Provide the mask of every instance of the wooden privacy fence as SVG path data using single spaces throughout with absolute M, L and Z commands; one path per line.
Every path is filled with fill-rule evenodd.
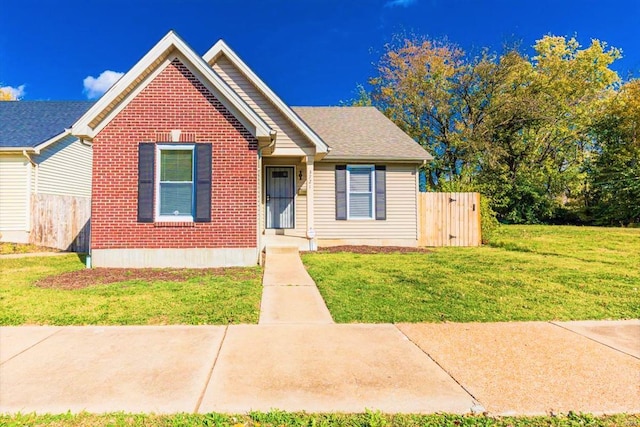
M 480 197 L 480 193 L 446 193 L 428 192 L 419 194 L 418 198 L 419 228 L 419 246 L 481 246 Z
M 90 198 L 84 197 L 64 196 L 44 194 L 32 194 L 31 199 L 31 224 L 30 243 L 38 245 L 76 252 L 89 252 L 91 202 Z

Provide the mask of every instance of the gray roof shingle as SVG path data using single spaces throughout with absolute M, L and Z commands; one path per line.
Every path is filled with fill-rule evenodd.
M 332 149 L 324 159 L 329 160 L 334 159 L 375 160 L 402 160 L 419 161 L 432 159 L 431 155 L 378 110 L 374 107 L 292 107 L 295 113 L 299 115 Z
M 59 134 L 69 127 L 94 104 L 90 101 L 1 101 L 0 106 L 0 147 L 34 147 Z

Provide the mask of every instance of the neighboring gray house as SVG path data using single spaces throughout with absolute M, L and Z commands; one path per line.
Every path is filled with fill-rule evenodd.
M 0 242 L 31 243 L 67 249 L 71 248 L 73 241 L 85 225 L 76 225 L 77 220 L 87 223 L 91 192 L 92 147 L 71 135 L 68 127 L 94 104 L 86 101 L 0 101 Z

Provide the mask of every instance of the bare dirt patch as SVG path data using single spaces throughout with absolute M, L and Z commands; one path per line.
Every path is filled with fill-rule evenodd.
M 373 254 L 396 253 L 426 253 L 431 252 L 429 249 L 418 247 L 383 246 L 348 245 L 343 245 L 341 246 L 323 247 L 318 249 L 318 253 L 334 253 L 345 252 L 361 254 Z
M 116 268 L 92 268 L 69 272 L 58 275 L 46 277 L 37 281 L 35 285 L 42 288 L 68 289 L 80 289 L 92 286 L 123 282 L 133 280 L 151 282 L 159 281 L 184 282 L 195 277 L 220 276 L 228 276 L 236 280 L 251 280 L 256 278 L 259 273 L 256 269 L 242 268 L 220 268 L 198 269 L 154 269 L 144 268 L 138 269 Z

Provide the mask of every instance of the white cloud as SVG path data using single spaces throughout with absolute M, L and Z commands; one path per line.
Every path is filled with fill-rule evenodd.
M 10 95 L 11 99 L 18 100 L 22 98 L 25 94 L 25 86 L 24 84 L 17 87 L 8 86 L 0 87 L 0 91 L 6 93 Z
M 104 93 L 117 81 L 124 75 L 124 73 L 107 70 L 100 74 L 97 78 L 90 76 L 86 77 L 83 81 L 84 87 L 84 92 L 87 96 L 88 99 L 94 99 L 100 97 Z
M 417 2 L 417 0 L 390 0 L 385 3 L 385 7 L 407 7 Z

